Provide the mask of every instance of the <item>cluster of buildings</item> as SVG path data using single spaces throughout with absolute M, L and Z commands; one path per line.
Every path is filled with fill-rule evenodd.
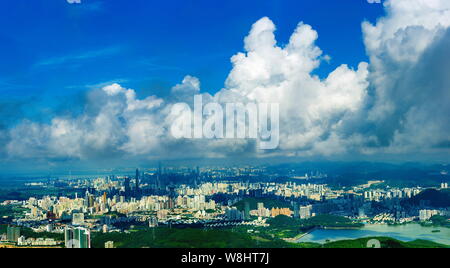
M 433 216 L 440 215 L 446 215 L 448 214 L 447 211 L 435 210 L 428 209 L 424 209 L 419 211 L 419 217 L 420 221 L 426 221 L 430 220 Z
M 17 245 L 20 246 L 42 247 L 54 247 L 60 245 L 60 242 L 59 242 L 52 238 L 27 238 L 23 236 L 21 236 L 17 241 Z
M 57 246 L 62 243 L 52 238 L 36 238 L 32 237 L 28 238 L 21 234 L 21 227 L 17 226 L 9 225 L 7 227 L 7 232 L 4 236 L 3 234 L 0 238 L 0 241 L 16 244 L 17 246 L 26 247 L 24 246 L 41 247 L 52 247 Z
M 227 209 L 225 218 L 231 221 L 238 220 L 249 221 L 251 217 L 266 218 L 274 218 L 281 215 L 302 219 L 308 219 L 316 215 L 312 212 L 313 208 L 313 205 L 299 206 L 298 202 L 293 202 L 293 210 L 288 207 L 278 207 L 266 208 L 264 203 L 261 202 L 257 204 L 257 210 L 250 210 L 250 206 L 248 202 L 245 202 L 245 206 L 243 211 L 239 211 L 236 207 L 232 207 Z
M 395 199 L 410 198 L 418 194 L 423 190 L 419 188 L 405 188 L 403 189 L 378 189 L 374 190 L 364 191 L 364 199 L 370 201 L 377 201 L 388 199 Z
M 154 173 L 136 171 L 134 178 L 126 176 L 121 177 L 111 176 L 93 179 L 71 180 L 63 183 L 75 190 L 72 196 L 47 196 L 40 198 L 31 198 L 25 201 L 9 201 L 7 205 L 13 204 L 22 206 L 27 212 L 21 217 L 13 220 L 13 225 L 29 227 L 34 230 L 64 234 L 66 248 L 90 248 L 91 232 L 121 232 L 128 226 L 135 224 L 144 224 L 150 227 L 169 224 L 200 224 L 211 226 L 220 226 L 221 222 L 240 221 L 251 224 L 265 225 L 265 219 L 282 215 L 302 219 L 308 219 L 320 214 L 333 214 L 360 220 L 371 220 L 377 222 L 405 222 L 417 219 L 424 221 L 435 215 L 449 213 L 443 210 L 434 210 L 424 207 L 406 209 L 401 204 L 401 200 L 413 197 L 421 192 L 422 188 L 409 188 L 371 187 L 380 182 L 376 181 L 347 190 L 334 189 L 323 183 L 309 183 L 309 177 L 327 178 L 322 174 L 311 175 L 282 183 L 270 182 L 254 182 L 226 179 L 227 169 L 211 171 L 208 176 L 201 175 L 200 170 L 187 170 L 181 175 L 164 175 L 160 166 Z M 15 227 L 10 227 L 6 235 L 8 240 L 24 246 L 54 246 L 60 242 L 49 239 L 35 239 L 22 237 Z M 288 204 L 284 207 L 268 207 L 262 202 L 257 203 L 256 209 L 251 209 L 249 202 L 244 202 L 246 198 L 278 200 Z M 262 174 L 263 170 L 256 170 L 249 168 L 231 170 L 236 175 Z M 236 208 L 236 203 L 244 200 L 243 210 Z M 47 183 L 33 185 L 33 187 L 47 187 Z M 442 183 L 440 188 L 448 189 L 447 183 Z M 105 247 L 114 247 L 114 243 L 110 241 Z

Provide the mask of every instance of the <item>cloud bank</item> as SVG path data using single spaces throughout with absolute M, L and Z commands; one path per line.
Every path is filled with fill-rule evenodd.
M 450 2 L 446 0 L 389 0 L 384 2 L 386 16 L 378 20 L 375 25 L 365 21 L 362 25 L 364 42 L 370 62 L 361 62 L 355 70 L 343 64 L 322 79 L 312 73 L 328 58 L 316 44 L 319 35 L 310 25 L 300 22 L 286 46 L 279 46 L 275 38 L 276 26 L 269 18 L 262 18 L 254 24 L 244 42 L 244 51 L 236 54 L 230 59 L 233 67 L 222 89 L 214 95 L 202 93 L 200 79 L 187 75 L 182 82 L 172 88 L 170 96 L 164 99 L 153 96 L 142 99 L 137 98 L 134 90 L 125 88 L 117 83 L 89 92 L 84 114 L 74 117 L 55 117 L 48 125 L 25 120 L 12 128 L 0 130 L 0 141 L 3 145 L 0 154 L 4 159 L 44 159 L 51 161 L 66 159 L 92 160 L 96 159 L 137 157 L 145 159 L 158 158 L 300 156 L 359 154 L 402 154 L 444 152 L 450 152 L 450 62 Z M 257 151 L 256 140 L 178 140 L 171 137 L 170 126 L 182 114 L 172 114 L 172 106 L 179 101 L 192 103 L 194 94 L 203 94 L 203 100 L 224 103 L 235 102 L 280 103 L 280 146 L 276 151 Z

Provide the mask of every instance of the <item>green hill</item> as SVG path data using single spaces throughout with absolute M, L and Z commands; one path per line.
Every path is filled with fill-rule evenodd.
M 369 240 L 376 239 L 381 242 L 381 248 L 448 248 L 448 246 L 425 240 L 417 240 L 409 242 L 404 242 L 400 241 L 387 237 L 372 237 L 370 238 L 364 238 L 352 240 L 345 240 L 327 243 L 323 245 L 323 248 L 367 248 L 367 244 Z
M 3 234 L 7 233 L 7 225 L 0 225 L 0 235 Z
M 234 232 L 230 230 L 177 229 L 171 229 L 163 227 L 152 229 L 147 228 L 129 233 L 106 233 L 108 234 L 97 233 L 93 235 L 92 244 L 94 248 L 103 248 L 106 241 L 114 241 L 115 247 L 122 248 L 141 248 L 145 247 L 156 248 L 281 248 L 302 247 L 302 245 L 292 244 L 279 239 L 268 239 L 252 236 L 248 234 L 240 232 Z
M 412 205 L 417 206 L 421 204 L 425 204 L 436 208 L 449 207 L 450 207 L 450 191 L 449 189 L 441 190 L 432 189 L 428 189 L 423 191 L 419 194 L 413 197 L 406 201 L 406 203 Z
M 311 243 L 289 243 L 280 239 L 265 237 L 254 236 L 241 232 L 237 232 L 230 230 L 176 229 L 171 229 L 163 227 L 152 229 L 147 228 L 128 233 L 93 233 L 92 246 L 95 248 L 103 248 L 106 241 L 113 241 L 116 248 L 367 248 L 367 242 L 372 239 L 376 239 L 380 241 L 382 248 L 449 248 L 447 246 L 424 240 L 417 240 L 409 242 L 404 242 L 386 237 L 382 237 L 364 238 L 352 240 L 346 240 L 327 243 L 323 245 Z

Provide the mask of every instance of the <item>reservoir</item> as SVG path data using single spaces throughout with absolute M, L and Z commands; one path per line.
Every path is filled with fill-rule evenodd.
M 331 229 L 321 229 L 315 230 L 299 239 L 297 242 L 303 242 L 326 243 L 328 239 L 331 242 L 341 240 L 349 240 L 368 237 L 390 237 L 402 241 L 407 242 L 419 239 L 428 240 L 447 245 L 450 245 L 450 228 L 440 227 L 424 227 L 418 224 L 409 224 L 405 225 L 396 226 L 382 225 L 367 225 L 360 229 L 341 229 L 337 230 Z M 435 230 L 439 230 L 441 232 L 432 232 Z

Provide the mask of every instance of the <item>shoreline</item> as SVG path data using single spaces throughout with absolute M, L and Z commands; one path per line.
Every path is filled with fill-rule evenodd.
M 317 230 L 358 230 L 362 228 L 364 228 L 364 226 L 360 226 L 362 227 L 315 227 L 309 230 L 304 233 L 298 235 L 292 238 L 284 238 L 285 241 L 288 242 L 298 243 L 299 242 L 296 242 L 305 236 Z
M 309 230 L 304 233 L 298 235 L 292 238 L 284 238 L 283 240 L 287 242 L 293 243 L 297 243 L 299 242 L 296 242 L 305 236 L 321 228 L 316 227 L 314 228 L 313 228 Z
M 450 243 L 446 241 L 438 241 L 441 239 L 432 239 L 432 237 L 437 238 L 436 236 L 441 236 L 445 234 L 448 228 L 443 226 L 437 227 L 427 226 L 423 226 L 418 223 L 409 223 L 400 225 L 382 224 L 367 224 L 360 228 L 352 228 L 354 227 L 345 228 L 333 227 L 319 228 L 315 230 L 325 230 L 338 231 L 340 230 L 345 231 L 356 230 L 354 231 L 361 230 L 362 232 L 360 236 L 354 237 L 346 237 L 345 233 L 340 237 L 326 237 L 326 234 L 321 238 L 316 241 L 299 241 L 307 235 L 313 232 L 313 230 L 289 240 L 289 242 L 300 243 L 316 243 L 323 244 L 326 240 L 333 241 L 349 240 L 362 238 L 367 237 L 364 232 L 365 231 L 371 232 L 373 227 L 377 233 L 379 237 L 380 236 L 385 236 L 393 238 L 404 242 L 408 242 L 416 240 L 427 240 L 432 242 L 439 243 L 445 245 L 450 245 Z M 406 230 L 402 230 L 402 227 L 414 228 L 414 226 L 420 229 L 420 233 L 424 235 L 428 235 L 430 237 L 421 237 L 414 234 L 411 235 L 410 231 Z M 395 232 L 390 232 L 390 230 L 376 230 L 377 227 L 382 228 L 391 228 Z M 406 240 L 396 237 L 398 236 L 403 236 L 403 238 L 407 238 Z M 439 233 L 434 231 L 439 230 Z

